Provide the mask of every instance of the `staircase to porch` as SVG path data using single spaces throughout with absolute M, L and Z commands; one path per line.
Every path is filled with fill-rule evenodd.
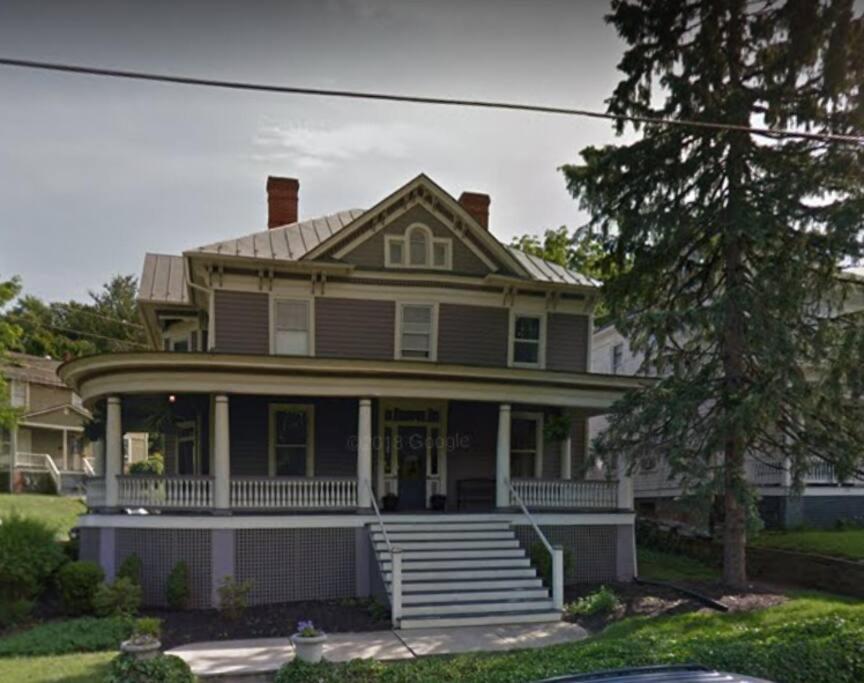
M 386 521 L 386 532 L 393 547 L 401 548 L 402 561 L 401 588 L 401 629 L 437 627 L 552 622 L 560 620 L 561 615 L 524 549 L 520 545 L 510 524 L 494 517 L 471 516 L 470 521 L 456 520 L 429 515 L 413 515 L 409 518 Z M 388 594 L 392 594 L 392 556 L 379 523 L 369 524 L 371 537 Z

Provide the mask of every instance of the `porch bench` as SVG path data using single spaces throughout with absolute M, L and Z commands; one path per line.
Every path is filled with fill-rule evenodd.
M 474 479 L 463 479 L 457 481 L 457 510 L 461 511 L 463 507 L 474 506 L 484 510 L 494 509 L 496 483 L 494 479 L 484 479 L 476 478 Z

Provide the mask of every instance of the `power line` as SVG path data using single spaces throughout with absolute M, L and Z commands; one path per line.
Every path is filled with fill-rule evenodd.
M 498 101 L 433 97 L 362 91 L 313 88 L 248 82 L 198 78 L 146 72 L 122 70 L 0 57 L 0 66 L 5 66 L 126 79 L 150 81 L 205 87 L 309 96 L 345 98 L 420 104 L 505 110 L 587 117 L 617 121 L 625 120 L 638 123 L 745 132 L 775 138 L 786 138 L 864 144 L 864 136 L 765 128 L 726 123 L 644 116 L 610 114 L 602 111 Z
M 87 336 L 120 343 L 127 344 L 144 348 L 151 348 L 149 345 L 131 340 L 125 340 L 118 337 L 114 337 L 65 327 L 46 324 L 43 323 L 39 326 L 49 329 L 78 335 Z
M 83 309 L 74 308 L 72 304 L 57 302 L 57 304 L 63 307 L 73 314 L 82 314 L 91 316 L 112 322 L 140 329 L 145 329 L 143 325 L 138 324 L 123 320 L 119 318 L 104 315 Z

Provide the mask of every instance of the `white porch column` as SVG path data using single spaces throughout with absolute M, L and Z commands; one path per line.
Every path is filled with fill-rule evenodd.
M 229 400 L 227 395 L 216 395 L 214 399 L 214 430 L 213 457 L 214 465 L 213 469 L 214 479 L 214 507 L 221 511 L 228 511 L 230 507 L 230 442 L 229 419 Z
M 510 479 L 510 452 L 511 430 L 511 404 L 500 404 L 496 455 L 496 506 L 502 509 L 510 506 L 509 483 Z
M 632 478 L 627 472 L 627 464 L 626 460 L 623 456 L 619 456 L 617 460 L 617 475 L 618 479 L 617 498 L 617 505 L 618 509 L 629 510 L 634 510 L 634 495 Z
M 560 475 L 562 480 L 572 480 L 572 437 L 569 433 L 561 443 L 561 473 Z
M 68 459 L 68 432 L 64 429 L 62 432 L 62 437 L 63 441 L 62 446 L 63 470 L 70 470 Z
M 114 396 L 108 396 L 107 401 L 105 436 L 105 463 L 104 467 L 105 479 L 105 505 L 110 508 L 119 506 L 119 484 L 117 478 L 122 473 L 123 459 L 123 453 L 122 448 L 123 436 L 121 420 L 121 398 Z
M 359 399 L 358 426 L 357 482 L 357 501 L 359 509 L 371 508 L 371 497 L 370 490 L 372 479 L 372 452 L 371 399 Z
M 792 484 L 791 459 L 790 457 L 785 457 L 783 460 L 783 468 L 781 474 L 781 485 L 786 488 L 791 488 Z

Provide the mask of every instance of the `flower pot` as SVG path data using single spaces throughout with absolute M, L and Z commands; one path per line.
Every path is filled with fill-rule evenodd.
M 139 660 L 147 660 L 152 659 L 159 655 L 161 647 L 161 643 L 158 639 L 152 638 L 147 639 L 132 639 L 121 642 L 121 651 Z
M 322 660 L 324 644 L 327 638 L 325 634 L 312 637 L 306 637 L 296 634 L 292 636 L 297 658 L 303 662 L 312 663 L 317 663 Z

